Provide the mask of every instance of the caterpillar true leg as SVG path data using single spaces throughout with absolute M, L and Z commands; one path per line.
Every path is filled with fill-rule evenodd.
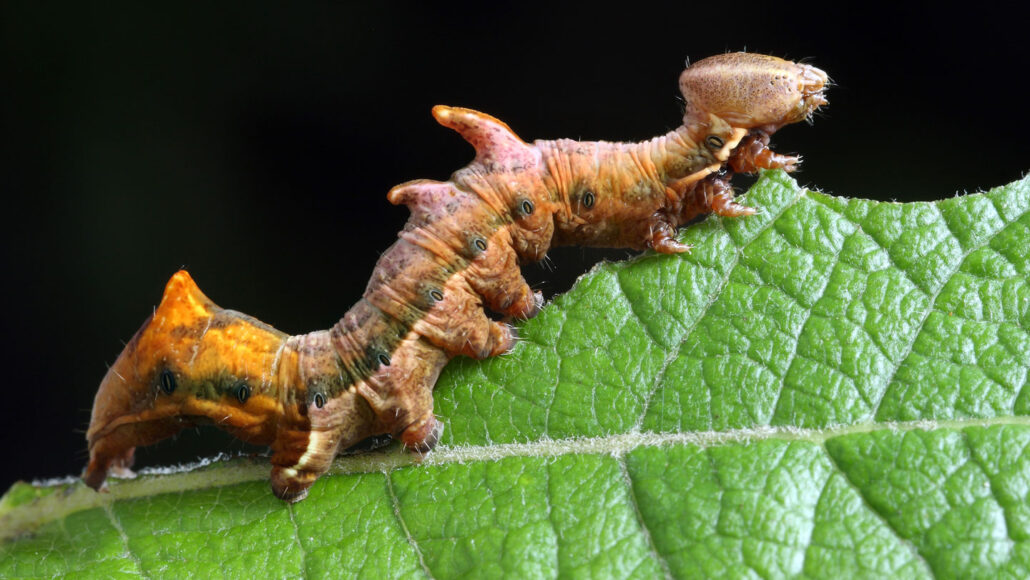
M 762 169 L 782 169 L 788 171 L 794 171 L 800 163 L 801 159 L 797 156 L 782 155 L 774 152 L 768 148 L 770 135 L 762 131 L 755 131 L 750 134 L 733 153 L 729 159 L 728 164 L 734 172 L 743 173 L 750 173 Z
M 649 236 L 647 240 L 648 246 L 656 252 L 668 254 L 681 253 L 689 252 L 693 247 L 682 243 L 675 239 L 677 230 L 669 217 L 658 211 L 648 224 L 649 228 Z

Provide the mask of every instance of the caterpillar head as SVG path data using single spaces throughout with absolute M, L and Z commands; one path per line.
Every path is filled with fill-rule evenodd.
M 179 271 L 168 282 L 160 305 L 136 333 L 107 372 L 96 395 L 87 437 L 91 459 L 83 475 L 84 481 L 96 490 L 102 485 L 109 471 L 128 475 L 135 447 L 154 443 L 198 422 L 213 422 L 232 431 L 242 438 L 256 442 L 267 439 L 271 422 L 265 421 L 279 403 L 267 394 L 267 385 L 274 379 L 265 374 L 285 338 L 284 334 L 256 320 L 234 311 L 221 309 L 203 294 L 185 271 Z
M 709 114 L 714 115 L 739 128 L 758 129 L 771 134 L 782 126 L 806 119 L 819 107 L 828 103 L 824 95 L 824 90 L 829 81 L 827 74 L 818 68 L 765 55 L 738 52 L 709 57 L 691 65 L 680 75 L 680 89 L 686 101 L 685 123 L 689 123 L 689 119 Z

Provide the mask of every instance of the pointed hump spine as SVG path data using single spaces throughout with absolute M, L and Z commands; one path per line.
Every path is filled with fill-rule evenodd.
M 528 145 L 503 122 L 487 114 L 465 108 L 436 105 L 431 112 L 440 124 L 456 131 L 476 149 L 476 161 L 481 163 L 506 165 L 509 160 L 519 158 Z
M 453 186 L 449 183 L 426 179 L 417 179 L 394 186 L 387 194 L 388 201 L 395 205 L 406 205 L 412 208 L 418 205 L 430 204 L 451 192 Z
M 193 316 L 198 317 L 209 316 L 211 312 L 219 308 L 200 289 L 186 270 L 180 270 L 173 275 L 166 285 L 162 299 L 157 311 L 163 315 L 168 316 L 174 313 L 179 316 Z
M 424 179 L 407 182 L 394 187 L 388 193 L 387 198 L 390 202 L 396 205 L 404 204 L 410 208 L 413 222 L 421 226 L 433 221 L 434 216 L 438 217 L 452 213 L 458 204 L 467 202 L 469 195 L 458 190 L 453 183 Z

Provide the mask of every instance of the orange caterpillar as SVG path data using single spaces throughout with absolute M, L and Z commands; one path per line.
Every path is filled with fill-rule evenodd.
M 409 206 L 412 215 L 397 240 L 380 258 L 363 296 L 331 329 L 291 337 L 247 315 L 220 308 L 204 296 L 184 270 L 173 275 L 159 306 L 129 342 L 100 384 L 87 435 L 91 457 L 82 479 L 99 490 L 109 472 L 128 474 L 135 447 L 154 443 L 194 424 L 211 423 L 246 441 L 272 447 L 271 487 L 278 498 L 301 501 L 338 452 L 375 435 L 397 436 L 411 451 L 426 452 L 433 448 L 443 427 L 433 414 L 432 390 L 441 369 L 455 354 L 483 358 L 507 352 L 515 343 L 514 329 L 487 316 L 484 308 L 508 317 L 534 317 L 543 302 L 524 281 L 518 264 L 542 259 L 551 246 L 567 244 L 645 249 L 671 254 L 690 250 L 674 238 L 678 226 L 704 213 L 743 217 L 754 211 L 734 202 L 729 180 L 733 172 L 753 172 L 760 168 L 793 169 L 799 160 L 769 150 L 769 135 L 785 125 L 805 120 L 823 103 L 827 75 L 815 67 L 760 55 L 737 53 L 711 57 L 686 68 L 679 81 L 687 105 L 681 127 L 641 143 L 580 142 L 568 140 L 524 142 L 499 119 L 467 109 L 438 106 L 432 110 L 438 122 L 459 132 L 477 150 L 475 160 L 446 181 L 414 180 L 391 189 L 388 201 Z

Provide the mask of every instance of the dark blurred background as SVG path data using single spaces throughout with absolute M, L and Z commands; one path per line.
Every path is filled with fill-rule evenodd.
M 164 283 L 177 268 L 187 267 L 209 297 L 294 334 L 331 326 L 359 296 L 380 252 L 392 242 L 408 213 L 384 200 L 390 186 L 414 178 L 443 179 L 470 160 L 473 150 L 454 133 L 434 124 L 429 108 L 440 103 L 473 107 L 500 117 L 524 138 L 645 139 L 675 127 L 681 116 L 676 80 L 685 60 L 742 49 L 809 61 L 831 73 L 830 107 L 810 126 L 792 126 L 776 136 L 777 149 L 806 156 L 799 182 L 836 194 L 885 200 L 932 200 L 1009 183 L 1030 169 L 1026 83 L 1030 62 L 1024 18 L 976 2 L 955 13 L 938 2 L 892 7 L 767 2 L 755 9 L 741 3 L 684 2 L 669 6 L 630 1 L 606 10 L 602 4 L 433 7 L 414 3 L 277 3 L 256 1 L 193 8 L 113 1 L 98 9 L 73 3 L 4 2 L 0 10 L 0 173 L 3 179 L 4 371 L 0 440 L 4 453 L 0 491 L 15 480 L 78 474 L 86 460 L 84 434 L 95 389 L 109 364 L 159 300 Z M 242 446 L 207 428 L 140 452 L 144 465 L 183 461 Z M 562 291 L 601 257 L 628 255 L 569 248 L 552 254 L 555 271 L 529 265 L 527 275 L 548 294 Z

